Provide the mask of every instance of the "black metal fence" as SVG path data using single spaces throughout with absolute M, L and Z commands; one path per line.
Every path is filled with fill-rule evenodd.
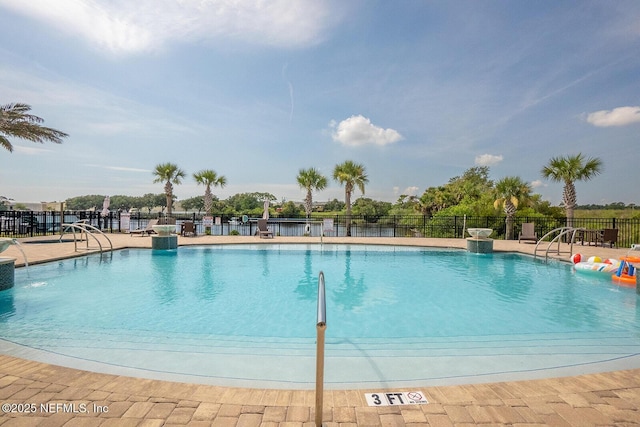
M 504 239 L 506 234 L 506 218 L 498 216 L 494 217 L 472 217 L 468 216 L 434 217 L 419 215 L 365 216 L 351 215 L 351 235 L 357 237 L 417 237 L 458 238 L 467 237 L 464 230 L 470 228 L 492 228 L 494 232 L 491 237 L 497 239 Z M 131 214 L 127 217 L 118 212 L 112 212 L 104 218 L 100 212 L 70 211 L 62 212 L 48 211 L 37 212 L 25 211 L 1 211 L 0 216 L 0 236 L 18 238 L 60 234 L 60 224 L 84 221 L 107 232 L 125 233 L 137 229 L 145 228 L 150 220 L 160 218 L 162 214 L 147 214 L 139 213 Z M 304 218 L 269 218 L 268 227 L 275 235 L 286 236 L 318 235 L 335 236 L 346 236 L 347 217 L 343 215 L 313 216 L 308 220 Z M 195 213 L 179 213 L 172 216 L 176 219 L 176 230 L 179 231 L 182 223 L 186 221 L 195 222 L 197 234 L 228 235 L 255 235 L 257 228 L 257 218 L 251 218 L 245 215 L 236 215 L 214 214 L 206 225 L 204 215 Z M 634 243 L 640 243 L 640 218 L 623 219 L 619 218 L 573 218 L 573 226 L 597 230 L 612 228 L 618 229 L 618 247 L 628 247 Z M 556 228 L 568 225 L 565 218 L 517 217 L 514 222 L 514 236 L 517 237 L 523 223 L 532 222 L 539 237 Z

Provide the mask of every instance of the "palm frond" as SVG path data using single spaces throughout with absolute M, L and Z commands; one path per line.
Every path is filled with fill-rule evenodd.
M 47 141 L 59 144 L 63 142 L 63 138 L 68 137 L 68 134 L 58 130 L 40 125 L 44 120 L 37 116 L 27 113 L 31 108 L 29 105 L 20 103 L 13 103 L 0 106 L 0 145 L 12 152 L 13 147 L 6 137 L 9 136 L 34 142 L 43 143 Z

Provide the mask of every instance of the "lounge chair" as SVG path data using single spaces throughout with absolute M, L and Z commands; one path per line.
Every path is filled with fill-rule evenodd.
M 188 221 L 182 223 L 181 228 L 181 235 L 184 236 L 196 236 L 196 233 L 195 226 L 194 222 Z
M 521 232 L 519 234 L 518 242 L 525 241 L 530 241 L 537 242 L 538 238 L 537 239 L 537 234 L 535 231 L 535 223 L 523 223 Z
M 258 233 L 260 238 L 272 238 L 274 237 L 272 232 L 267 228 L 267 220 L 265 219 L 258 219 L 257 223 L 258 225 Z
M 132 235 L 141 235 L 139 236 L 149 235 L 155 232 L 152 227 L 158 224 L 158 220 L 157 219 L 153 219 L 148 222 L 146 227 L 144 228 L 139 228 L 135 230 L 131 230 L 130 233 Z
M 604 229 L 599 239 L 600 243 L 604 248 L 605 243 L 609 243 L 609 247 L 613 248 L 617 243 L 618 233 L 618 229 Z

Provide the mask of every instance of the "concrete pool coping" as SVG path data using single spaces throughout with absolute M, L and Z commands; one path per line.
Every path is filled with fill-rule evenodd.
M 35 403 L 37 411 L 31 414 L 13 412 L 0 414 L 0 425 L 142 425 L 291 426 L 314 425 L 315 394 L 314 390 L 279 390 L 226 387 L 169 382 L 95 373 L 30 361 L 9 356 L 0 356 L 0 395 L 2 403 L 16 404 Z M 504 425 L 625 425 L 640 424 L 640 369 L 559 378 L 453 386 L 429 386 L 419 387 L 430 403 L 425 405 L 368 407 L 363 393 L 382 390 L 325 390 L 323 418 L 326 425 L 474 425 L 481 424 Z M 392 238 L 323 238 L 326 243 L 380 244 L 455 248 L 466 249 L 466 239 Z M 195 237 L 179 237 L 179 245 L 246 243 L 319 243 L 319 237 L 276 237 L 272 239 L 238 236 L 199 236 Z M 36 243 L 30 238 L 32 244 L 21 246 L 30 264 L 83 255 L 75 252 L 73 243 Z M 151 247 L 151 238 L 116 234 L 109 234 L 115 249 Z M 597 255 L 604 258 L 620 257 L 627 253 L 627 249 L 600 248 L 576 245 L 573 250 L 587 256 Z M 496 240 L 493 250 L 532 254 L 535 244 Z M 1 256 L 15 258 L 17 266 L 23 264 L 21 251 L 12 246 Z

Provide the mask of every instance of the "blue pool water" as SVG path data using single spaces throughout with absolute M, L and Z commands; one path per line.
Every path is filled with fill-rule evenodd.
M 16 287 L 0 293 L 0 352 L 73 367 L 145 377 L 229 385 L 287 388 L 308 388 L 315 380 L 316 303 L 318 272 L 323 271 L 326 279 L 327 311 L 326 383 L 328 388 L 449 384 L 571 374 L 640 367 L 640 314 L 636 290 L 617 286 L 601 277 L 575 274 L 569 264 L 535 262 L 532 258 L 513 254 L 472 254 L 465 251 L 373 246 L 300 245 L 182 247 L 175 251 L 121 250 L 108 257 L 95 255 L 16 270 Z

